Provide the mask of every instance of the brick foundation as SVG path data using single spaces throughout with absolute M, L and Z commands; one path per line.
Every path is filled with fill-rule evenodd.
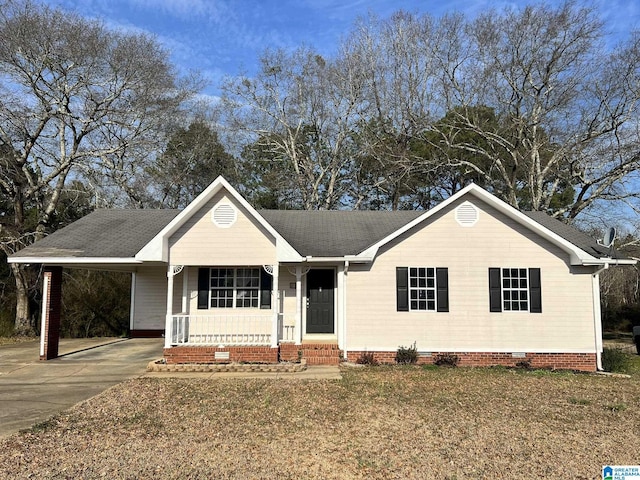
M 164 348 L 163 355 L 168 364 L 205 363 L 219 363 L 240 362 L 263 363 L 278 363 L 278 348 L 251 346 L 245 347 L 180 347 Z M 215 352 L 229 352 L 229 359 L 215 359 Z
M 519 362 L 529 361 L 532 368 L 544 368 L 586 371 L 596 371 L 596 353 L 526 353 L 524 358 L 514 358 L 511 353 L 467 352 L 454 352 L 459 358 L 459 366 L 485 367 L 496 366 L 515 367 Z M 376 360 L 381 363 L 395 363 L 396 352 L 378 352 L 348 351 L 348 360 L 354 362 L 365 353 L 373 353 Z M 435 359 L 441 352 L 432 352 L 431 356 L 420 356 L 417 364 L 433 364 Z

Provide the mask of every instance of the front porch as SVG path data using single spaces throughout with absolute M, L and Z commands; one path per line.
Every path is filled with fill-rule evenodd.
M 164 356 L 167 363 L 214 363 L 237 362 L 272 363 L 280 361 L 298 361 L 304 357 L 309 364 L 338 364 L 344 348 L 340 333 L 344 322 L 344 277 L 346 273 L 342 265 L 325 265 L 311 269 L 298 265 L 288 266 L 274 265 L 239 267 L 224 267 L 226 275 L 230 277 L 227 289 L 230 300 L 222 306 L 220 298 L 222 294 L 221 267 L 181 266 L 172 265 L 167 267 L 165 337 Z M 243 274 L 250 272 L 253 283 L 242 277 L 244 284 L 239 283 L 241 269 Z M 260 293 L 253 294 L 251 288 Z M 250 297 L 256 298 L 251 304 Z

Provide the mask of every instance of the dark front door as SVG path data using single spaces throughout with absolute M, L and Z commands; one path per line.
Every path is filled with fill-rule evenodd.
M 334 333 L 334 284 L 335 272 L 331 269 L 311 269 L 307 275 L 307 333 Z

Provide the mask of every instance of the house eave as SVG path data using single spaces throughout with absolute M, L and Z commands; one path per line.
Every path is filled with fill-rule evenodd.
M 116 264 L 140 264 L 145 263 L 132 257 L 44 257 L 46 256 L 38 257 L 7 257 L 7 263 L 30 264 L 66 265 L 85 264 L 107 264 L 111 265 Z

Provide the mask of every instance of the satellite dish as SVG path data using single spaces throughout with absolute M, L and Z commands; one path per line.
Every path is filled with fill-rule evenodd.
M 607 232 L 603 240 L 603 245 L 608 248 L 612 245 L 616 237 L 616 230 L 614 227 L 610 227 Z

